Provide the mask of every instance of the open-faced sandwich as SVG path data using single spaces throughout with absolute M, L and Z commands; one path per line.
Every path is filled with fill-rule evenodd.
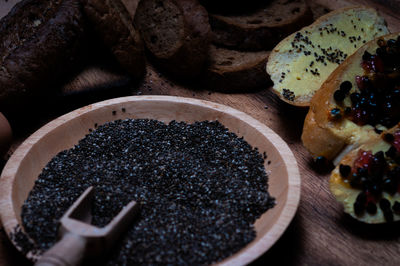
M 400 220 L 400 127 L 396 126 L 390 130 L 372 139 L 358 148 L 345 155 L 338 166 L 333 170 L 330 180 L 330 188 L 336 199 L 344 205 L 344 211 L 359 220 L 368 223 L 380 223 Z
M 397 124 L 400 120 L 400 33 L 383 36 L 376 39 L 363 46 L 354 54 L 343 62 L 341 66 L 336 69 L 317 92 L 311 102 L 311 106 L 304 125 L 302 139 L 304 145 L 314 157 L 323 156 L 329 159 L 340 158 L 339 153 L 343 154 L 376 137 L 383 131 L 391 128 Z
M 329 13 L 319 18 L 312 24 L 289 36 L 280 42 L 272 51 L 267 64 L 267 71 L 274 83 L 273 90 L 282 100 L 290 104 L 298 106 L 309 106 L 312 98 L 315 93 L 334 70 L 347 58 L 365 43 L 379 36 L 384 35 L 389 33 L 384 20 L 373 8 L 362 7 L 350 7 L 337 10 Z

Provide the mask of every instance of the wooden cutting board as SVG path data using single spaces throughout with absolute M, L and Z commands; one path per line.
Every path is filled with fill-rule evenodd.
M 302 192 L 300 205 L 297 214 L 288 229 L 279 241 L 265 254 L 253 264 L 262 265 L 269 263 L 284 265 L 400 265 L 400 225 L 368 226 L 355 221 L 343 213 L 342 208 L 335 200 L 328 188 L 329 169 L 317 171 L 308 153 L 302 145 L 300 139 L 303 123 L 307 110 L 293 107 L 281 102 L 268 88 L 246 93 L 225 94 L 194 88 L 189 84 L 181 84 L 169 79 L 148 64 L 145 80 L 139 84 L 132 84 L 126 76 L 95 64 L 84 68 L 84 70 L 61 88 L 63 95 L 45 103 L 42 111 L 38 113 L 40 117 L 32 120 L 30 127 L 19 127 L 11 152 L 33 131 L 62 113 L 103 98 L 126 95 L 174 95 L 208 100 L 227 105 L 247 113 L 271 128 L 285 140 L 293 151 L 299 164 L 302 180 Z M 400 1 L 392 0 L 367 1 L 361 0 L 319 0 L 314 1 L 332 10 L 346 6 L 363 4 L 375 7 L 385 18 L 392 32 L 400 31 Z M 1 230 L 0 235 L 0 265 L 30 265 L 12 246 Z M 0 17 L 7 13 L 16 0 L 0 1 Z M 83 94 L 75 94 L 83 91 Z

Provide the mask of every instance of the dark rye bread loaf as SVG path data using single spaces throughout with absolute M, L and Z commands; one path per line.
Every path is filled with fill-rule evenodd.
M 282 38 L 312 22 L 312 13 L 305 0 L 295 0 L 291 1 L 285 0 L 271 0 L 259 8 L 254 11 L 244 13 L 240 15 L 230 15 L 210 14 L 210 22 L 213 34 L 213 42 L 219 45 L 242 50 L 267 50 L 273 48 Z
M 138 28 L 145 43 L 146 47 L 154 58 L 156 63 L 166 71 L 175 76 L 185 78 L 189 78 L 198 75 L 201 71 L 207 58 L 209 47 L 211 40 L 211 34 L 207 11 L 195 0 L 141 0 L 138 5 L 135 16 L 135 24 Z
M 84 31 L 84 23 L 78 0 L 23 0 L 14 7 L 0 22 L 0 110 L 5 110 L 11 108 L 17 103 L 21 105 L 23 101 L 28 101 L 31 96 L 40 94 L 68 71 L 73 65 L 75 55 L 81 43 Z
M 84 10 L 96 31 L 105 44 L 112 52 L 122 67 L 130 74 L 137 79 L 142 78 L 145 72 L 145 63 L 143 42 L 142 41 L 139 32 L 134 28 L 131 17 L 123 4 L 120 0 L 82 0 L 84 4 Z
M 204 76 L 204 82 L 210 89 L 227 92 L 234 91 L 244 91 L 248 89 L 260 87 L 269 83 L 270 81 L 268 74 L 265 71 L 265 67 L 270 51 L 244 52 L 222 48 L 211 45 L 210 50 L 210 54 L 207 67 Z

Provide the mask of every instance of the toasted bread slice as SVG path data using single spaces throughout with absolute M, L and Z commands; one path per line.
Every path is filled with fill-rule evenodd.
M 213 42 L 219 45 L 235 49 L 244 50 L 269 50 L 275 45 L 284 37 L 306 25 L 312 22 L 312 13 L 305 1 L 305 0 L 290 1 L 282 0 L 268 1 L 258 8 L 249 10 L 244 9 L 243 13 L 239 15 L 235 14 L 230 15 L 210 14 L 210 22 L 213 34 Z
M 281 99 L 293 105 L 300 106 L 309 106 L 311 99 L 314 94 L 333 71 L 349 56 L 365 43 L 379 36 L 384 35 L 389 33 L 384 20 L 374 9 L 366 7 L 348 7 L 331 12 L 319 18 L 312 24 L 289 36 L 282 41 L 273 49 L 267 64 L 267 71 L 274 83 L 273 90 Z
M 24 0 L 15 5 L 13 9 L 4 17 L 0 21 L 0 111 L 18 109 L 34 97 L 42 97 L 47 95 L 57 81 L 75 68 L 78 61 L 85 33 L 85 21 L 78 0 L 56 0 L 52 1 L 32 0 Z
M 400 108 L 397 104 L 400 100 L 400 74 L 399 70 L 400 62 L 400 33 L 383 36 L 370 42 L 363 46 L 355 53 L 343 62 L 341 66 L 334 71 L 313 97 L 308 115 L 305 120 L 302 136 L 303 145 L 316 157 L 321 156 L 331 159 L 338 155 L 343 146 L 348 145 L 358 146 L 375 137 L 381 131 L 393 127 L 400 119 Z M 326 133 L 321 135 L 321 129 Z M 380 55 L 376 55 L 377 50 Z
M 330 189 L 338 201 L 344 205 L 344 211 L 360 221 L 367 223 L 382 223 L 400 220 L 400 149 L 400 128 L 397 126 L 386 132 L 376 136 L 356 149 L 345 155 L 341 162 L 333 171 L 330 178 Z
M 209 45 L 211 41 L 211 29 L 208 20 L 208 12 L 195 0 L 141 0 L 138 4 L 134 20 L 135 24 L 138 28 L 145 43 L 146 47 L 150 52 L 158 66 L 173 75 L 183 78 L 188 78 L 196 76 L 200 74 L 205 64 L 208 54 Z
M 112 52 L 117 60 L 124 69 L 135 78 L 138 79 L 142 78 L 145 72 L 145 67 L 144 48 L 142 40 L 137 29 L 135 29 L 132 23 L 132 18 L 121 0 L 82 0 L 84 4 L 84 9 L 93 26 L 103 41 Z
M 249 89 L 264 86 L 271 81 L 264 69 L 270 52 L 271 51 L 245 52 L 217 47 L 211 44 L 208 63 L 204 76 L 204 82 L 210 89 L 227 92 L 232 91 L 245 91 Z

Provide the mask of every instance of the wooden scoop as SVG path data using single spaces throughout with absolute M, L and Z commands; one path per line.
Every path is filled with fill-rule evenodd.
M 60 240 L 55 245 L 42 255 L 35 265 L 42 266 L 48 266 L 52 265 L 61 266 L 66 266 L 79 265 L 84 257 L 89 257 L 98 256 L 107 251 L 118 238 L 122 232 L 124 232 L 138 212 L 139 206 L 135 201 L 132 201 L 120 211 L 120 213 L 106 226 L 102 228 L 97 227 L 90 224 L 91 220 L 91 203 L 93 196 L 93 187 L 89 187 L 67 211 L 61 219 L 59 231 Z

